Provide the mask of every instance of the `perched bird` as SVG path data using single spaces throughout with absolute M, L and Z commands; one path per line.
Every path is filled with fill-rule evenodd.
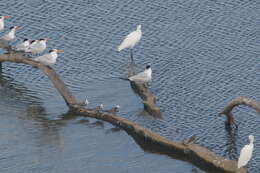
M 116 105 L 115 107 L 111 108 L 112 109 L 105 111 L 111 113 L 115 113 L 119 111 L 120 105 Z
M 15 46 L 15 50 L 20 51 L 25 51 L 25 53 L 28 49 L 30 44 L 30 40 L 26 39 L 24 39 L 23 42 Z
M 246 165 L 247 165 L 247 164 L 249 161 L 251 159 L 254 146 L 253 141 L 254 143 L 254 137 L 253 135 L 249 135 L 248 140 L 249 138 L 249 144 L 246 145 L 241 149 L 240 154 L 238 161 L 238 169 Z
M 0 31 L 4 30 L 4 20 L 9 18 L 9 16 L 1 16 L 0 19 Z
M 57 56 L 58 58 L 58 53 L 60 53 L 64 52 L 63 50 L 53 49 L 49 51 L 49 53 L 43 55 L 38 57 L 34 58 L 34 60 L 40 62 L 45 65 L 54 65 L 56 62 Z
M 146 83 L 150 81 L 151 81 L 152 77 L 152 70 L 150 66 L 151 65 L 147 65 L 144 71 L 137 74 L 128 78 L 128 80 L 135 82 L 142 83 Z
M 41 40 L 36 40 L 31 43 L 27 51 L 28 52 L 35 54 L 37 54 L 41 53 L 45 50 L 47 46 L 47 41 L 50 39 L 39 39 Z
M 7 41 L 11 41 L 15 39 L 16 38 L 15 34 L 18 29 L 20 29 L 20 27 L 18 26 L 12 26 L 14 27 L 10 27 L 10 31 L 8 33 L 1 37 L 1 39 Z
M 85 107 L 86 106 L 90 103 L 89 102 L 87 98 L 86 99 L 84 103 Z
M 136 30 L 128 34 L 122 42 L 118 47 L 118 51 L 120 51 L 127 48 L 131 48 L 131 57 L 133 61 L 133 55 L 132 50 L 135 45 L 140 41 L 142 35 L 141 26 L 142 25 L 138 25 Z

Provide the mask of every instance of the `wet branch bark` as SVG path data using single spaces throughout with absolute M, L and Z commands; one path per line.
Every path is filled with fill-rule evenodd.
M 232 124 L 236 123 L 234 121 L 234 117 L 232 113 L 233 108 L 240 105 L 245 105 L 250 107 L 254 109 L 259 113 L 260 113 L 260 102 L 258 102 L 255 100 L 250 98 L 244 97 L 238 97 L 230 101 L 220 114 L 222 114 L 226 115 L 227 119 L 227 124 Z
M 8 54 L 0 55 L 0 62 L 10 62 L 27 64 L 37 68 L 41 70 L 46 74 L 65 101 L 69 108 L 71 112 L 77 115 L 94 118 L 108 122 L 125 130 L 143 149 L 162 154 L 165 154 L 175 158 L 183 160 L 188 161 L 202 169 L 212 172 L 216 172 L 233 173 L 235 172 L 240 173 L 246 173 L 247 171 L 245 168 L 237 170 L 237 162 L 232 160 L 228 160 L 224 158 L 217 155 L 204 147 L 197 145 L 192 142 L 188 143 L 184 141 L 171 141 L 133 122 L 119 116 L 115 114 L 105 112 L 93 109 L 88 109 L 81 106 L 77 104 L 76 100 L 72 95 L 63 82 L 52 68 L 48 67 L 28 58 L 20 53 L 16 53 L 12 52 Z M 137 90 L 141 88 L 138 85 Z M 146 90 L 141 92 L 146 93 Z M 145 94 L 143 97 L 147 97 Z

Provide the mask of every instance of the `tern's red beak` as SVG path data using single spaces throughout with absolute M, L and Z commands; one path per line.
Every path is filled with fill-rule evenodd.
M 17 26 L 16 25 L 16 30 L 18 30 L 22 28 L 23 27 Z
M 5 20 L 6 19 L 7 19 L 11 16 L 3 16 Z

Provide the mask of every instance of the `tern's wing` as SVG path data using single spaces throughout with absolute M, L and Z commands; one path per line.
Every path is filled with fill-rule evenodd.
M 47 62 L 47 63 L 51 61 L 51 57 L 52 58 L 50 54 L 46 54 L 35 58 L 34 60 L 44 63 Z
M 147 74 L 145 72 L 141 72 L 136 75 L 129 77 L 129 80 L 134 81 L 141 81 L 147 79 Z

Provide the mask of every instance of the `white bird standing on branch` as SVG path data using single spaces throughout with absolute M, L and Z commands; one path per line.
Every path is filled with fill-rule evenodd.
M 131 59 L 133 62 L 133 53 L 132 51 L 134 50 L 132 50 L 135 45 L 140 41 L 142 35 L 141 26 L 142 25 L 138 25 L 136 30 L 128 34 L 122 42 L 118 47 L 118 51 L 120 52 L 122 50 L 127 48 L 131 48 Z
M 22 27 L 16 26 L 12 26 L 14 27 L 10 27 L 10 31 L 8 33 L 1 37 L 2 40 L 7 41 L 11 41 L 15 39 L 16 38 L 15 34 L 17 30 L 21 28 Z
M 249 161 L 251 159 L 254 146 L 253 141 L 254 143 L 254 137 L 253 135 L 249 135 L 248 140 L 249 138 L 249 144 L 245 145 L 241 150 L 240 152 L 240 156 L 238 160 L 238 169 L 246 165 L 247 165 L 247 164 Z
M 0 19 L 0 31 L 4 30 L 4 26 L 6 26 L 4 24 L 4 20 L 9 18 L 9 16 L 1 16 Z
M 15 50 L 20 51 L 27 51 L 27 49 L 28 49 L 30 44 L 30 40 L 28 39 L 24 39 L 22 43 L 18 44 L 15 46 Z
M 42 39 L 38 40 L 32 42 L 27 51 L 28 52 L 35 54 L 37 54 L 41 53 L 45 50 L 47 46 L 47 41 L 49 40 L 47 37 L 46 39 Z
M 50 66 L 50 65 L 54 65 L 56 62 L 57 56 L 58 58 L 58 53 L 60 53 L 64 52 L 63 50 L 53 49 L 54 50 L 50 50 L 48 54 L 45 54 L 41 56 L 34 58 L 34 60 L 42 63 L 42 64 Z
M 147 65 L 144 71 L 137 74 L 128 78 L 130 81 L 141 83 L 146 83 L 150 81 L 151 81 L 152 77 L 152 70 L 150 65 Z

